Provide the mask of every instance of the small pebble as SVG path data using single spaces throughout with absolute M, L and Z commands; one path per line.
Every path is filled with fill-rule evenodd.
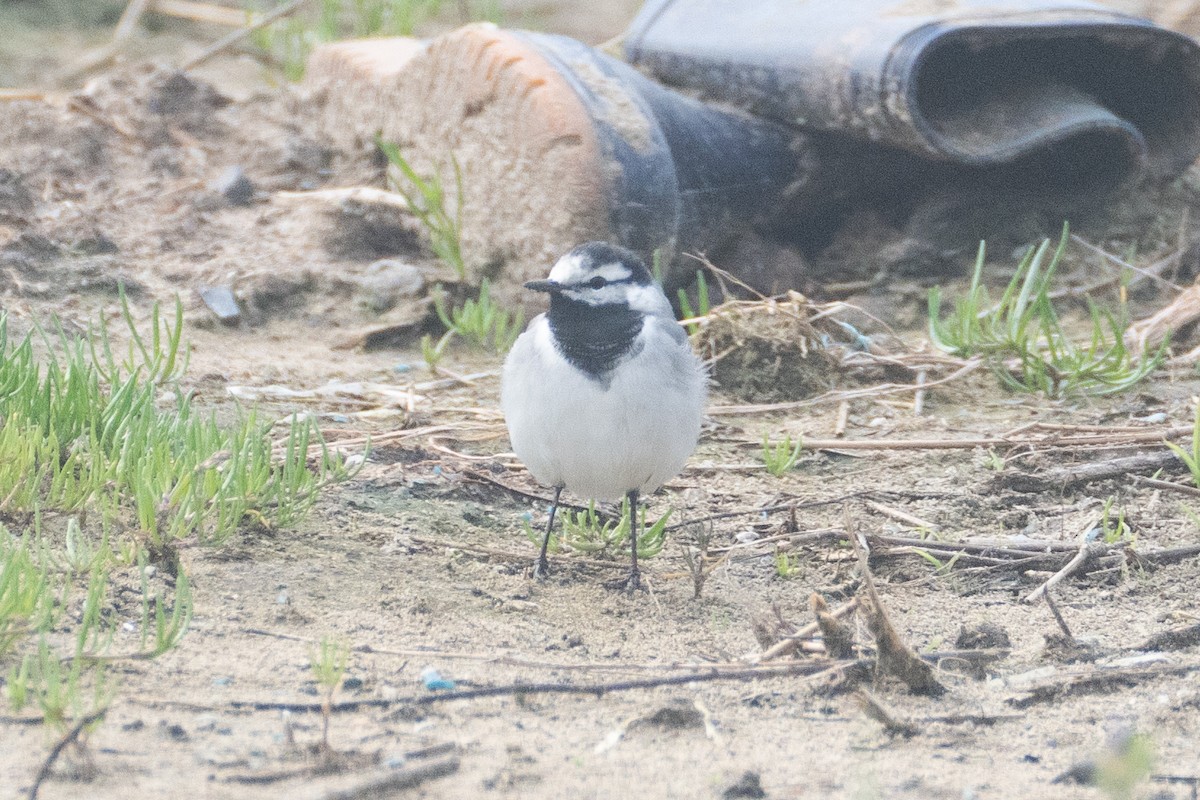
M 211 189 L 224 196 L 231 205 L 237 206 L 250 204 L 254 196 L 255 188 L 240 166 L 235 165 L 228 168 L 215 180 L 210 185 Z
M 204 287 L 199 292 L 201 299 L 213 314 L 223 323 L 231 325 L 236 323 L 240 320 L 241 312 L 235 296 L 229 287 Z

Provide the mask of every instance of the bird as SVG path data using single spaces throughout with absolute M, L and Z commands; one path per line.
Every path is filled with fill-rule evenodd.
M 543 579 L 549 572 L 547 547 L 563 490 L 599 502 L 627 500 L 631 543 L 631 568 L 624 586 L 631 591 L 642 587 L 637 555 L 639 500 L 679 473 L 697 445 L 707 399 L 708 375 L 673 314 L 670 303 L 640 257 L 628 249 L 605 242 L 589 242 L 576 247 L 556 261 L 546 279 L 527 282 L 525 288 L 550 295 L 548 311 L 535 317 L 515 342 L 505 360 L 501 382 L 501 406 L 514 452 L 540 484 L 553 488 L 553 503 L 534 574 Z

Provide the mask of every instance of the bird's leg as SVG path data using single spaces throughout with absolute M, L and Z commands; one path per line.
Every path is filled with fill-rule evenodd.
M 627 590 L 633 591 L 641 588 L 640 570 L 638 564 L 638 509 L 639 493 L 637 489 L 627 492 L 627 499 L 629 507 L 630 521 L 631 567 L 626 586 Z
M 534 577 L 540 579 L 544 579 L 549 573 L 549 564 L 547 555 L 549 542 L 561 494 L 563 490 L 563 486 L 554 486 L 554 497 L 547 526 L 541 547 L 537 564 L 535 568 Z

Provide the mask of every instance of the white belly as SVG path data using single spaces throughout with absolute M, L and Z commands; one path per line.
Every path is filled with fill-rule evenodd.
M 603 501 L 617 500 L 633 489 L 649 493 L 678 473 L 696 446 L 706 398 L 706 379 L 689 348 L 647 325 L 643 350 L 617 367 L 607 388 L 574 368 L 554 350 L 546 321 L 539 317 L 519 339 L 505 364 L 501 401 L 514 451 L 541 484 L 564 487 L 576 495 Z

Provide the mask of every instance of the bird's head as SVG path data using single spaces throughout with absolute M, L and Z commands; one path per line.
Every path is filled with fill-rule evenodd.
M 671 314 L 668 302 L 643 262 L 636 254 L 624 248 L 602 242 L 591 242 L 576 247 L 559 259 L 551 270 L 547 279 L 527 282 L 525 288 L 550 294 L 553 302 L 558 298 L 592 307 L 610 307 L 626 308 L 646 314 Z

